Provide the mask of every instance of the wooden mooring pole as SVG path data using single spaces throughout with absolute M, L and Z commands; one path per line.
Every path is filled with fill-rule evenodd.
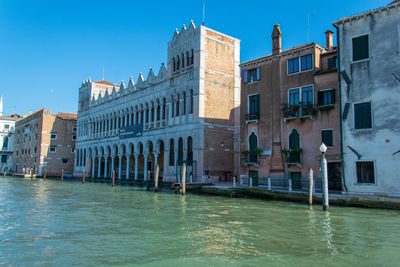
M 47 174 L 46 169 L 44 169 L 44 173 L 43 180 L 46 180 L 46 176 Z
M 308 202 L 310 206 L 312 206 L 313 198 L 313 169 L 311 168 L 308 169 L 309 186 L 308 196 L 309 196 Z
M 115 185 L 115 170 L 113 170 L 112 175 L 112 187 L 116 186 Z
M 182 180 L 182 185 L 181 194 L 184 195 L 185 195 L 186 191 L 186 165 L 184 162 L 182 165 L 182 176 L 181 174 Z
M 85 184 L 85 173 L 86 175 L 85 171 L 83 171 L 82 178 L 82 184 Z
M 155 186 L 154 191 L 157 192 L 158 192 L 158 187 L 159 171 L 159 166 L 157 163 L 155 171 Z
M 150 189 L 150 171 L 147 171 L 147 175 L 146 186 L 148 192 Z
M 61 169 L 61 182 L 63 182 L 64 171 L 65 170 Z

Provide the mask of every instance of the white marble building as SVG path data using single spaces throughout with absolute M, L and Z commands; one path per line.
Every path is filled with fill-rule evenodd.
M 399 173 L 400 153 L 400 121 L 398 108 L 400 104 L 399 92 L 400 88 L 400 1 L 395 1 L 387 6 L 338 20 L 334 24 L 337 29 L 337 33 L 339 52 L 339 60 L 341 103 L 342 132 L 344 183 L 349 193 L 400 196 L 400 177 Z
M 240 79 L 239 62 L 240 41 L 236 39 L 202 26 L 196 27 L 192 21 L 187 29 L 184 25 L 180 32 L 176 30 L 172 40 L 168 44 L 168 62 L 167 66 L 162 63 L 156 75 L 151 68 L 145 79 L 141 72 L 135 84 L 132 76 L 126 86 L 123 80 L 119 85 L 102 80 L 94 82 L 90 80 L 84 81 L 79 90 L 78 123 L 75 164 L 75 175 L 80 175 L 85 171 L 90 177 L 110 177 L 113 169 L 118 179 L 142 179 L 147 170 L 153 173 L 155 166 L 159 163 L 161 175 L 164 180 L 174 180 L 179 176 L 181 163 L 186 162 L 188 166 L 188 177 L 195 182 L 209 179 L 228 178 L 235 173 L 234 167 L 238 154 L 238 144 L 233 142 L 240 139 L 235 137 L 239 132 Z
M 0 139 L 1 143 L 0 158 L 0 171 L 2 175 L 5 172 L 10 173 L 12 172 L 13 160 L 14 142 L 15 122 L 20 119 L 20 116 L 15 114 L 7 116 L 3 116 L 3 99 L 1 96 L 0 103 Z

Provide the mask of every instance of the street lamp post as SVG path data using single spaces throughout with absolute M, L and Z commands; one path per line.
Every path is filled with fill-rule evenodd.
M 327 166 L 327 162 L 325 156 L 327 149 L 326 145 L 323 142 L 319 148 L 322 154 L 321 167 L 322 175 L 323 203 L 323 210 L 328 210 L 329 206 L 328 186 L 328 179 Z

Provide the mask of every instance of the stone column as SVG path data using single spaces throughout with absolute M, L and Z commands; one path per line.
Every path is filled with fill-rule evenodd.
M 95 157 L 92 156 L 92 177 L 90 178 L 94 178 L 95 170 Z
M 114 155 L 111 155 L 111 175 L 114 170 L 115 166 L 115 160 Z
M 134 122 L 132 123 L 137 124 L 137 119 L 138 113 L 136 110 L 133 115 L 134 116 L 133 119 L 134 117 Z
M 148 168 L 148 153 L 146 152 L 147 153 L 143 153 L 144 157 L 144 180 L 146 180 Z
M 138 180 L 138 161 L 140 154 L 136 153 L 134 154 L 135 162 L 135 172 L 134 176 L 135 180 Z
M 157 120 L 159 119 L 158 116 L 158 111 L 157 113 L 158 109 L 158 106 L 155 106 L 154 109 L 154 128 L 157 128 Z
M 122 177 L 122 155 L 117 156 L 119 157 L 119 166 L 118 179 L 121 179 Z
M 126 165 L 126 179 L 129 179 L 129 175 L 130 163 L 130 156 L 132 155 L 128 154 L 126 155 L 127 159 L 125 160 L 127 160 Z
M 98 176 L 96 177 L 100 178 L 101 176 L 101 157 L 98 157 Z
M 164 126 L 163 125 L 163 116 L 165 107 L 164 104 L 161 104 L 160 113 L 160 127 Z
M 147 113 L 145 109 L 144 111 L 143 114 L 144 112 L 143 117 L 143 129 L 147 129 L 146 124 L 147 117 Z
M 104 178 L 107 178 L 108 174 L 108 155 L 106 155 L 105 158 L 105 163 L 104 174 Z
M 172 114 L 174 107 L 174 102 L 172 101 L 170 102 L 169 103 L 169 108 L 168 112 L 169 110 L 168 114 L 169 113 L 166 119 L 167 120 L 167 124 L 170 125 L 172 124 L 172 121 L 173 117 L 172 116 L 173 112 Z

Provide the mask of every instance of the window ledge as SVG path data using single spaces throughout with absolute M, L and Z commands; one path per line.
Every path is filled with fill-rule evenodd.
M 305 115 L 303 116 L 299 116 L 291 117 L 283 118 L 283 120 L 284 122 L 292 120 L 297 120 L 306 119 L 308 118 L 313 119 L 314 116 L 312 115 Z
M 256 167 L 259 167 L 259 163 L 257 162 L 249 162 L 247 161 L 243 164 L 246 166 L 252 165 Z
M 354 185 L 361 186 L 377 186 L 377 183 L 354 183 Z
M 254 122 L 254 123 L 258 123 L 260 121 L 258 120 L 246 120 L 245 123 L 248 124 Z
M 301 71 L 299 70 L 298 72 L 288 73 L 287 72 L 287 76 L 290 76 L 303 73 L 309 72 L 314 70 L 314 68 L 312 68 L 307 70 Z
M 303 166 L 301 162 L 286 162 L 285 164 L 286 166 L 290 166 L 291 165 L 296 166 L 300 168 L 302 168 L 302 166 Z
M 370 61 L 371 57 L 368 58 L 355 61 L 352 61 L 351 64 L 355 64 L 364 62 L 369 61 Z

